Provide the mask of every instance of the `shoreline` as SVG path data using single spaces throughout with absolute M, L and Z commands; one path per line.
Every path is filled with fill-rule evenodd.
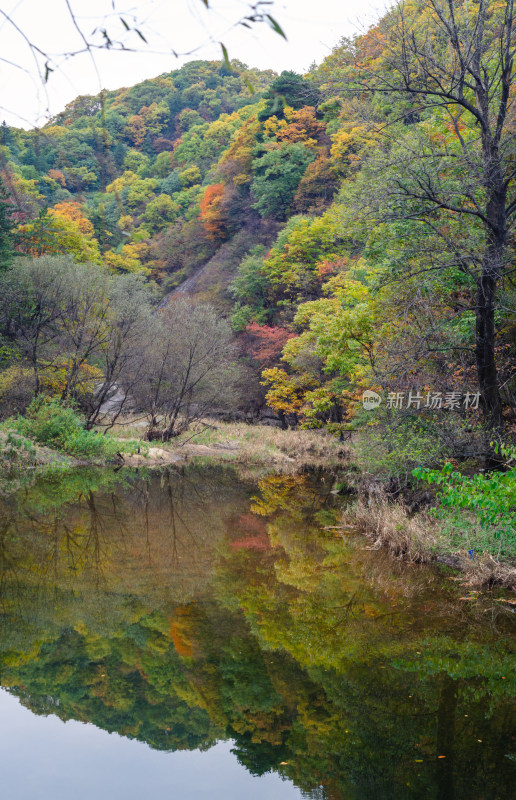
M 358 531 L 372 542 L 371 549 L 383 549 L 407 563 L 422 563 L 446 566 L 458 571 L 457 580 L 468 588 L 489 590 L 495 587 L 516 591 L 516 563 L 509 559 L 497 559 L 491 553 L 463 548 L 455 548 L 447 541 L 437 519 L 425 511 L 418 511 L 412 514 L 402 502 L 384 499 L 367 502 L 365 498 L 359 495 L 357 502 L 344 512 L 342 530 L 351 529 Z
M 433 563 L 447 566 L 459 572 L 457 579 L 470 588 L 490 589 L 495 586 L 516 591 L 516 563 L 487 553 L 455 547 L 447 541 L 436 519 L 423 509 L 412 513 L 403 501 L 379 497 L 371 498 L 353 486 L 356 473 L 350 447 L 319 431 L 287 430 L 241 423 L 218 423 L 214 425 L 200 425 L 199 429 L 158 447 L 141 442 L 140 452 L 123 453 L 124 437 L 134 439 L 135 428 L 128 423 L 113 432 L 121 445 L 116 459 L 80 459 L 31 443 L 30 458 L 21 456 L 3 477 L 14 485 L 21 476 L 33 471 L 41 475 L 84 467 L 111 468 L 156 469 L 198 461 L 205 461 L 231 465 L 241 472 L 255 475 L 273 471 L 294 474 L 305 469 L 323 468 L 335 473 L 335 493 L 356 498 L 343 513 L 341 531 L 351 530 L 358 531 L 371 542 L 371 549 L 384 549 L 407 563 Z M 5 441 L 1 453 L 5 464 Z

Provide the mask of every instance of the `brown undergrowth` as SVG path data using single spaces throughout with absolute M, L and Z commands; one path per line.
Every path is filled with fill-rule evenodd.
M 344 512 L 344 527 L 358 529 L 372 541 L 371 549 L 385 548 L 395 556 L 414 563 L 438 562 L 455 568 L 459 571 L 458 580 L 472 588 L 489 588 L 496 586 L 516 590 L 516 564 L 502 563 L 491 554 L 484 552 L 472 554 L 465 549 L 451 549 L 446 546 L 446 540 L 442 533 L 440 521 L 431 516 L 427 511 L 420 511 L 412 515 L 402 501 L 391 501 L 385 497 L 361 498 Z

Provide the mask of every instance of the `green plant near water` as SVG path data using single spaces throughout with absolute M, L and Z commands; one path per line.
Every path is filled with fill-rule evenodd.
M 32 462 L 35 457 L 35 448 L 33 444 L 24 437 L 11 431 L 8 431 L 3 442 L 1 460 L 5 466 L 14 465 L 22 461 L 27 461 Z
M 372 473 L 385 479 L 395 478 L 407 483 L 412 470 L 418 464 L 429 466 L 443 460 L 447 448 L 444 443 L 441 430 L 429 420 L 419 416 L 408 414 L 396 417 L 388 409 L 381 409 L 373 421 L 368 421 L 367 413 L 357 418 L 360 423 L 365 423 L 360 429 L 360 433 L 353 445 L 358 465 L 362 471 Z
M 505 470 L 491 472 L 487 474 L 480 473 L 471 477 L 463 475 L 448 461 L 439 471 L 420 467 L 413 470 L 412 474 L 417 478 L 440 487 L 438 493 L 439 507 L 436 514 L 460 525 L 464 523 L 463 511 L 470 512 L 476 525 L 483 533 L 497 542 L 497 554 L 509 554 L 516 557 L 516 448 L 506 445 L 494 446 L 494 450 L 505 460 Z M 483 539 L 488 549 L 492 551 L 492 541 Z
M 86 430 L 84 426 L 84 418 L 72 407 L 57 399 L 38 397 L 32 401 L 24 417 L 20 416 L 10 422 L 10 427 L 16 429 L 19 433 L 40 444 L 47 446 L 76 457 L 97 458 L 109 458 L 114 456 L 120 447 L 120 443 L 116 440 L 93 431 Z M 124 442 L 124 450 L 129 443 Z

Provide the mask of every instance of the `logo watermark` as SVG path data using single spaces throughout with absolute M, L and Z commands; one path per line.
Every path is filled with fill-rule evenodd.
M 406 392 L 387 392 L 386 407 L 392 409 L 436 410 L 440 409 L 451 410 L 478 410 L 480 401 L 480 392 L 468 392 L 462 393 L 453 391 L 449 392 L 440 392 L 430 391 L 422 392 L 413 390 Z M 382 397 L 376 391 L 366 390 L 362 396 L 362 403 L 365 410 L 369 411 L 377 409 L 382 402 Z
M 382 399 L 380 395 L 374 391 L 370 390 L 366 390 L 362 396 L 362 402 L 364 409 L 368 410 L 372 410 L 378 408 L 382 401 Z

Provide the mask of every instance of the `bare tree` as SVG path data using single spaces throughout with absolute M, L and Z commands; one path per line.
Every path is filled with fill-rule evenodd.
M 131 400 L 134 387 L 141 377 L 148 343 L 154 341 L 159 327 L 153 314 L 154 293 L 150 286 L 138 275 L 111 276 L 107 292 L 109 306 L 105 321 L 106 327 L 106 336 L 105 341 L 96 359 L 96 363 L 102 374 L 95 391 L 84 400 L 87 412 L 87 427 L 91 428 L 95 425 L 104 425 L 107 429 L 111 428 Z
M 171 302 L 157 315 L 158 327 L 152 340 L 147 342 L 143 362 L 139 370 L 139 379 L 133 386 L 134 402 L 146 413 L 149 423 L 147 438 L 166 441 L 187 429 L 193 420 L 200 418 L 215 407 L 220 408 L 231 406 L 235 398 L 238 369 L 236 365 L 237 354 L 230 326 L 209 305 L 193 305 L 182 298 Z

